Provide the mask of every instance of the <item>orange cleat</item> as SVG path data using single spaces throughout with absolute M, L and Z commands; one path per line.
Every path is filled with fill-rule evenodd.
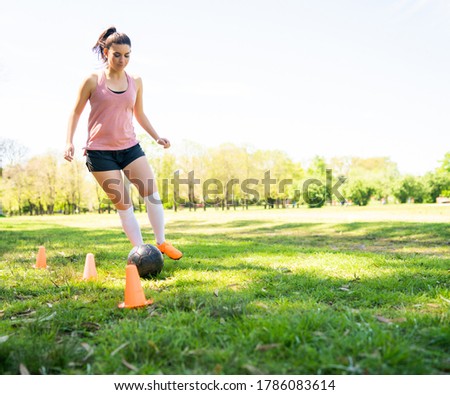
M 158 249 L 163 253 L 167 255 L 170 258 L 174 260 L 179 260 L 183 255 L 180 251 L 167 242 L 164 242 L 163 244 L 157 245 Z

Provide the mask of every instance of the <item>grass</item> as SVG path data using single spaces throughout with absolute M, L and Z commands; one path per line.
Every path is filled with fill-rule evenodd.
M 167 212 L 167 233 L 173 243 L 186 254 L 178 263 L 166 259 L 163 272 L 154 280 L 141 280 L 146 296 L 156 300 L 152 306 L 136 309 L 118 309 L 117 304 L 123 300 L 126 257 L 131 247 L 122 232 L 116 214 L 68 216 L 0 218 L 1 239 L 0 250 L 0 373 L 18 375 L 21 366 L 34 374 L 448 374 L 450 370 L 450 296 L 449 287 L 450 251 L 450 206 L 405 206 L 338 207 L 275 210 Z M 94 282 L 81 281 L 85 258 L 89 251 L 95 255 L 99 279 Z M 32 269 L 39 244 L 46 247 L 49 270 Z M 138 214 L 148 242 L 152 240 L 145 214 Z

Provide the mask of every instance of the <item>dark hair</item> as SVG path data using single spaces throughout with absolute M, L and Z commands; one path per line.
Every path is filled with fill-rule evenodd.
M 110 27 L 101 34 L 92 50 L 105 62 L 108 60 L 104 53 L 105 48 L 109 49 L 112 44 L 123 44 L 131 46 L 131 42 L 129 37 L 124 33 L 118 33 L 115 27 Z

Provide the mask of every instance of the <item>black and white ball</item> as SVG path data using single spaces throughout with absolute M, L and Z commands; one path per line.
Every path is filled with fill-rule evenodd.
M 141 278 L 145 278 L 154 277 L 159 274 L 162 270 L 164 265 L 164 259 L 162 254 L 156 246 L 149 244 L 144 244 L 142 245 L 133 247 L 128 256 L 128 264 L 132 264 L 136 265 L 139 274 Z

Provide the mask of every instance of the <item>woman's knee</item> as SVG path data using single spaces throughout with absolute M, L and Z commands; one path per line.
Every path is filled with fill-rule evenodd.
M 127 210 L 132 207 L 132 204 L 130 203 L 120 202 L 115 204 L 114 203 L 114 207 L 118 210 L 122 211 Z
M 131 163 L 128 167 L 124 169 L 124 174 L 128 179 L 137 189 L 141 197 L 145 197 L 151 195 L 157 191 L 157 184 L 156 179 L 154 173 L 144 156 Z
M 142 198 L 149 197 L 153 196 L 153 195 L 158 193 L 158 190 L 156 185 L 152 186 L 150 186 L 142 191 L 142 193 L 140 193 L 140 195 Z

